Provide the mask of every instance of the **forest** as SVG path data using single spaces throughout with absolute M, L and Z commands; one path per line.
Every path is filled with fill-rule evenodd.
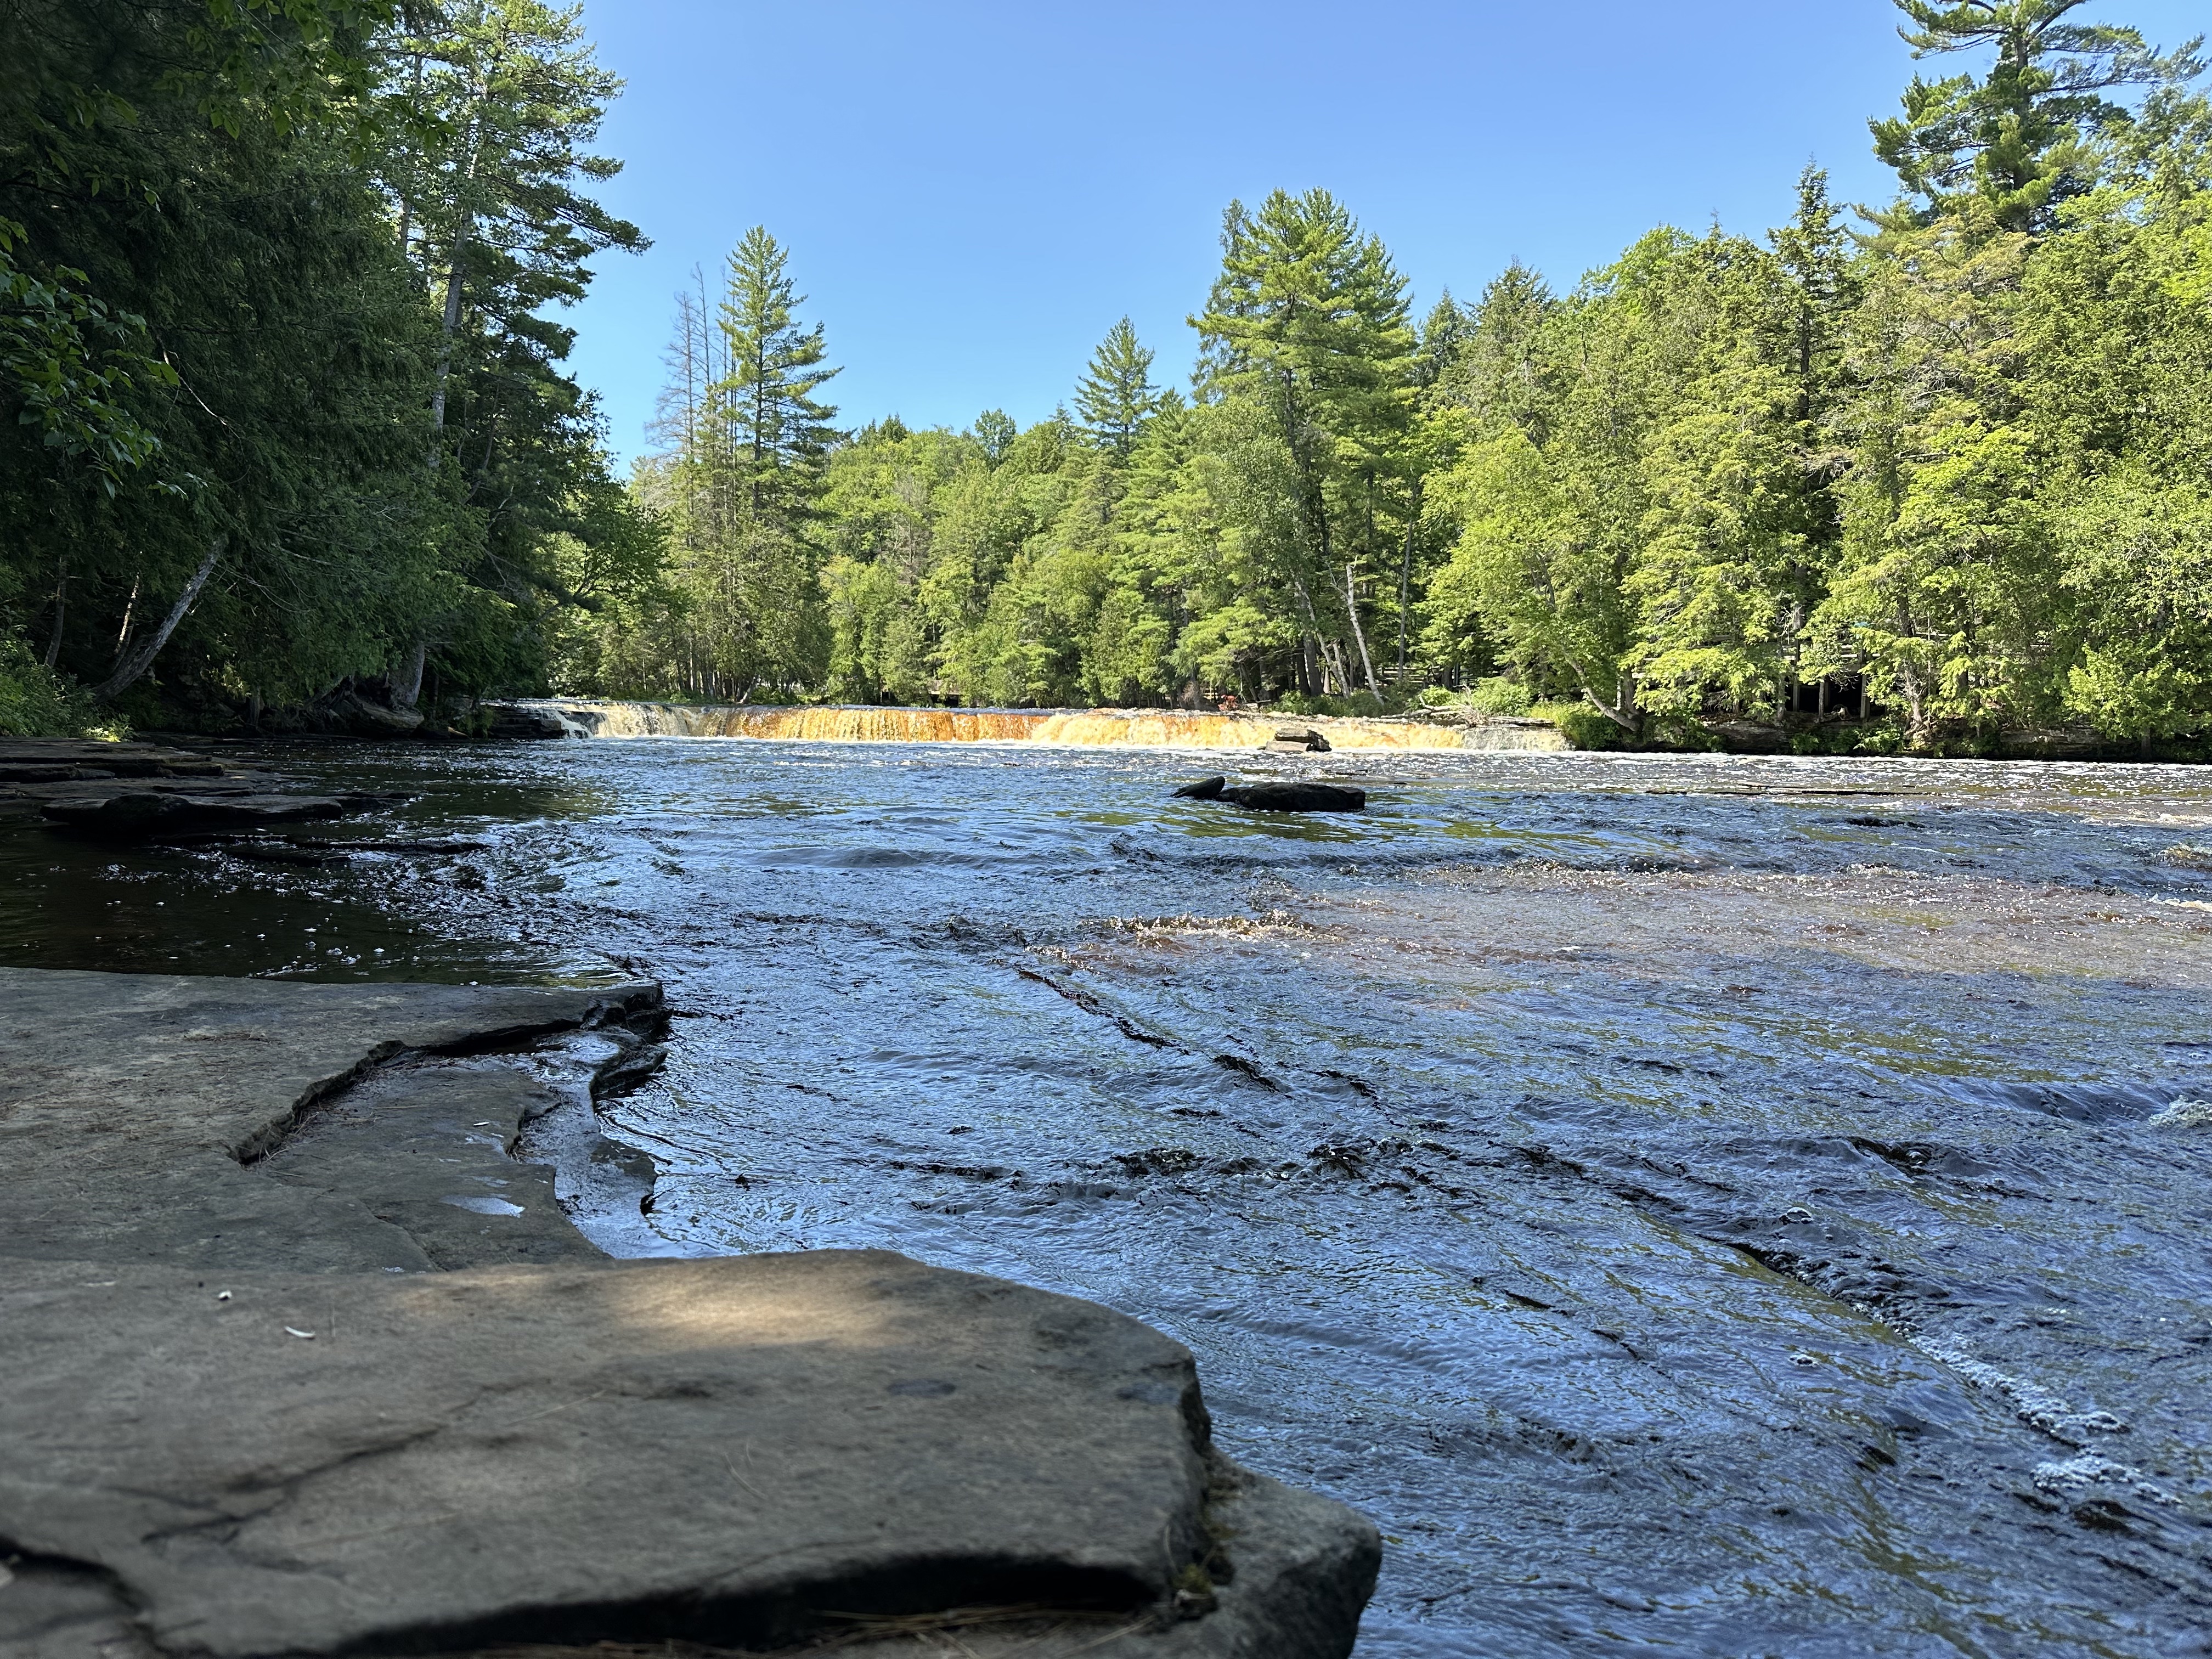
M 1125 319 L 1109 330 L 1054 416 L 1026 428 L 992 410 L 963 430 L 840 422 L 830 338 L 798 291 L 791 251 L 758 226 L 677 303 L 655 454 L 617 478 L 594 400 L 562 368 L 590 259 L 645 243 L 592 198 L 619 165 L 594 149 L 616 82 L 585 44 L 580 11 L 520 0 L 343 4 L 341 0 L 9 0 L 0 9 L 0 732 L 137 724 L 459 729 L 479 696 L 535 692 L 707 701 L 1265 706 L 1305 713 L 1386 713 L 1443 702 L 1557 720 L 1580 745 L 1702 745 L 1753 729 L 1808 748 L 1985 751 L 2023 733 L 2071 733 L 2119 753 L 2197 753 L 2212 736 L 2212 133 L 2199 41 L 2162 51 L 2128 27 L 2081 21 L 2082 0 L 1897 0 L 1919 73 L 1869 136 L 1899 185 L 1889 204 L 1849 207 L 1808 167 L 1790 222 L 1759 236 L 1660 227 L 1570 288 L 1517 265 L 1419 309 L 1385 246 L 1322 188 L 1226 207 L 1218 276 L 1192 312 L 1193 369 L 1170 377 Z

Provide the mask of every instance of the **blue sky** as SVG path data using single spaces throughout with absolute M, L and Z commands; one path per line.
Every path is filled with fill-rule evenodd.
M 601 395 L 618 454 L 642 453 L 677 289 L 697 264 L 713 270 L 749 225 L 764 223 L 792 249 L 793 271 L 843 373 L 829 388 L 850 424 L 895 412 L 912 424 L 963 424 L 993 406 L 1027 424 L 1065 401 L 1097 341 L 1126 312 L 1170 380 L 1186 374 L 1195 341 L 1184 319 L 1200 306 L 1218 260 L 1219 214 L 1230 199 L 1324 185 L 1386 241 L 1423 306 L 1446 287 L 1469 298 L 1515 256 L 1565 286 L 1657 222 L 1757 233 L 1788 217 L 1798 171 L 1817 158 L 1844 200 L 1887 199 L 1890 179 L 1869 153 L 1866 118 L 1891 110 L 1912 70 L 1889 0 L 1595 0 L 1550 5 L 1522 0 L 1371 0 L 1358 8 L 1302 0 L 999 3 L 999 0 L 586 0 L 586 21 L 603 63 L 629 82 L 601 145 L 628 165 L 602 197 L 654 240 L 647 255 L 603 257 L 591 297 L 565 317 L 580 331 L 572 368 Z M 2203 0 L 2111 0 L 2087 11 L 2171 44 L 2205 27 Z

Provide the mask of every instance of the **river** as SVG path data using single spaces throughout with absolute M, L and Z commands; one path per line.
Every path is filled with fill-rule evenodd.
M 447 749 L 305 747 L 279 756 L 300 776 L 413 793 L 383 833 L 471 838 L 482 851 L 291 867 L 206 849 L 123 855 L 25 830 L 0 845 L 0 957 L 9 964 L 512 981 L 649 971 L 675 1008 L 667 1069 L 609 1115 L 661 1170 L 648 1229 L 608 1227 L 613 1247 L 682 1255 L 872 1244 L 1097 1299 L 1170 1331 L 1196 1352 L 1219 1439 L 1242 1462 L 1364 1510 L 1389 1540 L 1362 1659 L 1514 1654 L 2174 1656 L 2212 1650 L 2212 773 L 2039 764 L 1357 752 L 1253 758 L 1247 774 L 1342 778 L 1371 791 L 1364 817 L 1281 819 L 1170 797 L 1221 760 L 1158 751 L 695 739 L 603 740 Z

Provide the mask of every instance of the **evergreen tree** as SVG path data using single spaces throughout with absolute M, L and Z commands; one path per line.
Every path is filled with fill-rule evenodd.
M 1120 459 L 1127 459 L 1146 423 L 1163 407 L 1164 394 L 1151 383 L 1150 372 L 1156 354 L 1140 345 L 1129 317 L 1124 316 L 1109 331 L 1093 355 L 1089 368 L 1078 386 L 1077 409 L 1090 432 Z
M 1996 61 L 1984 76 L 1966 73 L 1930 82 L 1917 75 L 1905 94 L 1903 115 L 1870 122 L 1877 155 L 1897 172 L 1915 210 L 1890 222 L 1928 223 L 1972 197 L 1985 204 L 1994 222 L 2005 230 L 2042 232 L 2055 225 L 2057 207 L 2091 188 L 2096 175 L 2095 144 L 2129 125 L 2131 112 L 2107 95 L 2127 88 L 2177 85 L 2202 72 L 2201 36 L 2170 54 L 2158 54 L 2134 28 L 2071 21 L 2084 0 L 1894 0 L 1909 21 L 1899 32 L 1918 58 L 1994 48 Z
M 840 371 L 827 365 L 823 326 L 803 327 L 796 319 L 795 308 L 804 302 L 788 274 L 788 252 L 761 225 L 748 231 L 730 258 L 726 290 L 719 313 L 727 372 L 712 392 L 716 437 L 734 469 L 747 512 L 792 529 L 805 517 L 820 487 L 823 462 L 840 434 L 833 424 L 837 411 L 813 395 Z
M 1474 311 L 1466 337 L 1442 378 L 1442 391 L 1469 410 L 1480 428 L 1489 434 L 1510 421 L 1540 443 L 1545 435 L 1542 422 L 1556 390 L 1553 370 L 1543 356 L 1544 324 L 1557 302 L 1540 274 L 1516 260 L 1488 284 Z
M 655 494 L 667 509 L 677 550 L 674 578 L 682 601 L 681 683 L 686 690 L 739 699 L 811 684 L 822 673 L 830 637 L 823 633 L 817 574 L 823 558 L 816 522 L 830 455 L 842 435 L 832 424 L 837 411 L 814 395 L 839 371 L 827 364 L 823 329 L 800 324 L 787 250 L 762 226 L 744 235 L 726 264 L 722 291 L 710 319 L 703 303 L 679 297 L 677 340 L 667 355 L 672 379 L 664 401 L 663 430 L 678 446 L 653 474 Z
M 1357 568 L 1383 553 L 1391 529 L 1384 488 L 1404 465 L 1403 444 L 1414 401 L 1409 380 L 1416 337 L 1408 315 L 1406 285 L 1378 238 L 1363 234 L 1349 212 L 1323 189 L 1295 197 L 1275 191 L 1254 216 L 1233 203 L 1224 217 L 1224 266 L 1206 313 L 1192 319 L 1207 346 L 1199 388 L 1204 397 L 1251 398 L 1267 410 L 1291 461 L 1303 541 L 1280 568 L 1308 630 L 1304 681 L 1332 680 L 1347 692 L 1354 683 L 1347 651 L 1357 647 L 1371 692 L 1376 684 L 1359 615 Z

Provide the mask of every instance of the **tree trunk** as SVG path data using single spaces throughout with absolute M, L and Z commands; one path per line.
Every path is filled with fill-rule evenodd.
M 467 234 L 465 230 L 456 240 L 453 264 L 449 270 L 440 352 L 436 366 L 432 408 L 434 436 L 428 465 L 435 466 L 440 437 L 443 430 L 453 339 L 459 320 L 463 288 L 460 262 L 466 244 Z
M 1328 690 L 1327 672 L 1333 671 L 1337 685 L 1342 693 L 1347 694 L 1353 689 L 1351 677 L 1339 643 L 1333 640 L 1324 640 L 1323 651 L 1325 671 L 1324 690 Z
M 1353 580 L 1353 566 L 1348 562 L 1346 568 L 1347 608 L 1370 692 L 1379 696 L 1379 690 L 1358 613 L 1358 605 Z
M 442 318 L 441 347 L 436 366 L 432 408 L 434 434 L 428 465 L 435 466 L 439 445 L 438 435 L 442 434 L 453 349 L 462 308 L 464 262 L 473 235 L 475 214 L 470 204 L 475 173 L 482 157 L 482 106 L 489 98 L 488 74 L 477 85 L 477 110 L 471 116 L 467 158 L 455 189 L 456 222 L 449 253 L 447 282 Z
M 56 668 L 63 641 L 66 610 L 68 577 L 64 572 L 58 576 L 55 599 L 55 617 L 53 628 L 43 659 L 45 668 L 50 672 Z
M 1403 545 L 1400 577 L 1397 655 L 1397 677 L 1401 686 L 1407 674 L 1410 570 L 1416 532 L 1419 520 L 1424 481 L 1417 478 L 1413 485 L 1412 505 Z
M 1591 706 L 1629 735 L 1634 737 L 1641 737 L 1640 720 L 1635 713 L 1634 681 L 1629 677 L 1622 674 L 1616 682 L 1616 702 L 1610 705 L 1597 696 L 1585 682 L 1582 686 L 1583 696 Z
M 413 187 L 416 181 L 410 178 L 400 192 L 401 211 L 398 228 L 398 246 L 403 259 L 408 258 L 412 234 Z M 413 67 L 412 101 L 419 106 L 424 69 L 424 56 L 420 52 L 411 54 Z
M 95 702 L 108 702 L 143 676 L 206 584 L 226 544 L 226 538 L 219 535 L 211 539 L 207 554 L 159 628 L 153 635 L 120 659 L 108 678 L 92 691 Z
M 119 629 L 116 645 L 117 658 L 118 661 L 128 647 L 133 632 L 137 612 L 137 606 L 143 590 L 143 577 L 134 579 L 133 586 L 127 600 L 125 612 Z
M 427 641 L 418 638 L 411 650 L 408 661 L 397 678 L 391 681 L 392 700 L 396 708 L 412 709 L 419 698 L 427 657 Z

